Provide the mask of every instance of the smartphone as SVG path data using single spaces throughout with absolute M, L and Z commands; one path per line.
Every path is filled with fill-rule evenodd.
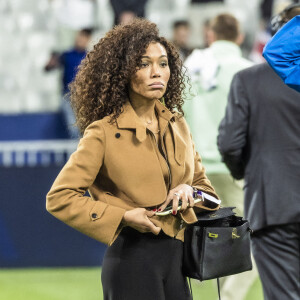
M 198 191 L 197 194 L 198 198 L 194 199 L 194 203 L 205 202 L 206 206 L 212 208 L 213 206 L 220 205 L 221 201 L 222 200 L 217 199 L 214 197 L 208 194 L 201 191 Z M 156 215 L 159 216 L 165 216 L 173 213 L 173 209 L 172 205 L 168 205 L 164 210 L 160 212 L 156 212 Z M 182 201 L 180 200 L 179 199 L 177 211 L 181 209 Z

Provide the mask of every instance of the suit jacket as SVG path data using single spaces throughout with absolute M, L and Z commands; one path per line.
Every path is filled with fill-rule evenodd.
M 47 210 L 56 217 L 76 229 L 99 241 L 111 245 L 122 229 L 121 221 L 126 210 L 141 207 L 147 208 L 158 206 L 164 202 L 170 189 L 174 188 L 180 184 L 187 184 L 209 193 L 217 197 L 206 175 L 199 156 L 195 151 L 188 127 L 184 118 L 170 112 L 158 100 L 154 106 L 158 114 L 159 124 L 163 139 L 165 159 L 159 151 L 154 137 L 139 118 L 128 101 L 122 113 L 114 123 L 109 122 L 109 117 L 93 122 L 86 130 L 76 152 L 71 157 L 58 176 L 47 196 Z M 197 221 L 193 208 L 189 208 L 178 217 L 172 215 L 161 217 L 156 216 L 152 217 L 153 223 L 161 227 L 164 232 L 170 236 L 183 240 L 184 224 Z M 166 185 L 163 169 L 168 167 L 169 175 L 169 181 Z M 91 197 L 83 196 L 88 189 Z M 201 208 L 205 207 L 205 203 L 197 206 Z
M 260 64 L 237 73 L 232 82 L 225 116 L 220 125 L 218 140 L 218 145 L 224 161 L 236 179 L 245 178 L 245 216 L 249 219 L 254 230 L 260 229 L 272 225 L 299 222 L 300 218 L 300 101 L 300 94 L 285 85 L 268 64 Z

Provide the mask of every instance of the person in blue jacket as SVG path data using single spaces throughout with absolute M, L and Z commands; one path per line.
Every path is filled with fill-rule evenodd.
M 290 5 L 280 13 L 272 19 L 271 24 L 273 32 L 277 32 L 269 42 L 268 42 L 263 51 L 263 55 L 269 64 L 288 86 L 300 92 L 300 3 Z
M 69 85 L 73 80 L 78 70 L 78 67 L 87 54 L 87 49 L 91 40 L 93 29 L 91 28 L 87 28 L 85 29 L 81 29 L 77 34 L 74 42 L 74 46 L 70 49 L 62 53 L 53 52 L 51 56 L 44 69 L 47 72 L 57 69 L 62 69 L 62 75 L 61 80 L 62 86 L 62 104 L 61 108 L 66 125 L 69 133 L 69 137 L 75 139 L 79 138 L 80 134 L 78 128 L 74 125 L 76 121 L 72 108 L 70 104 L 69 93 Z

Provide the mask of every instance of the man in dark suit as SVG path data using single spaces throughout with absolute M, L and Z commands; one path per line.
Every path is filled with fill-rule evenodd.
M 235 75 L 232 82 L 225 116 L 220 125 L 218 140 L 218 146 L 224 161 L 230 170 L 233 177 L 237 179 L 245 178 L 244 192 L 245 196 L 245 216 L 249 221 L 254 232 L 252 240 L 253 252 L 262 281 L 265 299 L 270 300 L 300 300 L 300 152 L 300 94 L 285 85 L 268 64 L 264 63 L 241 71 Z
M 300 300 L 300 294 L 300 104 L 300 94 L 285 85 L 269 65 L 265 63 L 244 70 L 236 74 L 232 82 L 225 116 L 219 127 L 218 145 L 223 159 L 234 177 L 238 179 L 245 178 L 244 194 L 245 208 L 245 216 L 249 221 L 254 232 L 252 240 L 252 249 L 262 281 L 265 300 Z M 299 4 L 290 6 L 274 17 L 272 22 L 274 34 L 286 22 L 299 13 Z

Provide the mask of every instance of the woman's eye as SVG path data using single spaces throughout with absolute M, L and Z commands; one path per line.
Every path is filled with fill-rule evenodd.
M 141 68 L 144 68 L 148 66 L 148 63 L 142 63 L 140 64 Z
M 165 67 L 169 65 L 165 62 L 162 62 L 161 65 L 163 67 Z

